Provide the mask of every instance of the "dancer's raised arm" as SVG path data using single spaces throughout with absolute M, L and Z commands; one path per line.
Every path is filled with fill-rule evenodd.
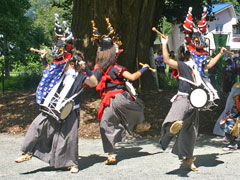
M 173 60 L 169 58 L 169 55 L 167 47 L 168 40 L 168 36 L 167 35 L 165 39 L 163 36 L 161 36 L 162 50 L 163 55 L 164 63 L 167 64 L 172 68 L 176 69 L 178 68 L 178 64 L 177 61 Z

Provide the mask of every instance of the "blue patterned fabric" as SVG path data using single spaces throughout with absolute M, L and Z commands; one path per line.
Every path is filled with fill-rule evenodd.
M 64 68 L 66 64 L 66 62 L 59 64 L 50 63 L 49 68 L 45 69 L 44 73 L 43 74 L 42 78 L 38 86 L 36 93 L 36 100 L 39 105 L 42 101 L 42 100 L 48 92 L 56 83 L 61 76 L 63 72 Z
M 197 65 L 198 71 L 199 71 L 201 76 L 206 78 L 207 77 L 204 72 L 204 67 L 202 66 L 206 63 L 206 59 L 208 55 L 207 54 L 203 55 L 197 55 L 193 52 L 191 50 L 191 54 Z

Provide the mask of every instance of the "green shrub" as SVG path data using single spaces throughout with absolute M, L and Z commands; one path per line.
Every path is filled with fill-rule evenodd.
M 161 73 L 158 73 L 158 76 L 160 89 L 177 89 L 178 87 L 178 83 L 176 79 L 172 77 L 172 74 L 170 77 L 166 75 L 166 72 L 165 74 Z
M 17 79 L 16 77 L 12 77 L 9 79 L 5 79 L 4 82 L 4 91 L 9 91 L 20 90 Z M 2 83 L 1 81 L 0 88 L 2 91 Z
M 41 61 L 37 61 L 33 59 L 33 60 L 28 62 L 27 65 L 26 65 L 22 63 L 17 63 L 13 64 L 11 68 L 12 68 L 9 79 L 5 79 L 4 84 L 4 90 L 6 91 L 25 90 L 32 90 L 37 88 L 39 82 L 40 82 L 43 72 L 44 68 L 41 63 Z M 2 83 L 0 83 L 0 89 L 2 89 Z
M 12 75 L 11 75 L 9 79 L 5 79 L 4 84 L 4 90 L 7 91 L 24 90 L 32 90 L 37 88 L 39 82 L 40 82 L 42 75 L 42 73 L 36 72 L 26 72 L 24 73 L 19 73 Z M 0 85 L 0 89 L 2 89 L 2 82 Z
M 26 72 L 22 74 L 17 77 L 18 82 L 22 83 L 18 86 L 23 90 L 31 90 L 35 89 L 38 85 L 41 79 L 42 76 L 43 75 L 37 72 Z
M 11 73 L 15 73 L 20 74 L 18 73 L 26 72 L 31 74 L 32 72 L 41 73 L 43 72 L 44 68 L 41 63 L 40 61 L 35 61 L 33 62 L 28 62 L 27 65 L 25 65 L 21 63 L 15 64 L 11 72 Z

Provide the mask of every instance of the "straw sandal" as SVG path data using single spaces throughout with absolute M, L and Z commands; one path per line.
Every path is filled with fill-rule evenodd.
M 116 163 L 116 155 L 114 154 L 109 154 L 107 159 L 104 163 L 106 164 L 104 165 L 111 165 Z
M 151 126 L 150 123 L 141 123 L 137 125 L 135 132 L 139 133 L 144 132 L 149 130 Z
M 70 169 L 70 173 L 78 173 L 79 171 L 79 169 L 77 165 L 72 165 L 74 166 L 70 166 L 69 169 Z
M 32 158 L 32 154 L 26 153 L 22 153 L 22 155 L 14 161 L 17 163 L 21 163 L 25 161 L 31 160 Z
M 182 160 L 183 164 L 184 164 L 193 171 L 198 171 L 197 167 L 195 166 L 194 162 L 196 159 L 196 157 L 192 158 L 186 158 Z

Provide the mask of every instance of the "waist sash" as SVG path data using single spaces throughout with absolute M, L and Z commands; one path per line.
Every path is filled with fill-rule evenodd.
M 125 91 L 123 90 L 118 90 L 116 91 L 111 91 L 103 92 L 102 95 L 103 99 L 100 105 L 99 112 L 98 110 L 97 120 L 101 120 L 103 113 L 103 112 L 105 108 L 105 107 L 110 105 L 110 99 L 115 97 L 115 95 L 121 93 Z

